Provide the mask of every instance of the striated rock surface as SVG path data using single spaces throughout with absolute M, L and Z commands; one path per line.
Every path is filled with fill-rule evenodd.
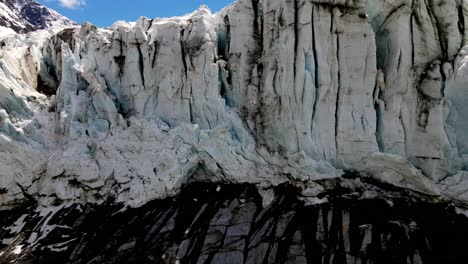
M 347 210 L 361 199 L 385 199 L 415 209 L 419 203 L 428 205 L 417 214 L 428 216 L 452 204 L 460 214 L 468 208 L 468 124 L 464 118 L 468 113 L 465 101 L 468 97 L 468 50 L 465 20 L 468 15 L 468 1 L 370 0 L 339 1 L 335 0 L 239 0 L 215 15 L 205 6 L 183 17 L 142 19 L 135 22 L 117 22 L 109 28 L 98 28 L 89 23 L 65 28 L 55 27 L 25 35 L 1 31 L 0 63 L 0 209 L 11 209 L 26 202 L 54 211 L 58 217 L 67 217 L 64 207 L 53 207 L 61 204 L 75 212 L 80 204 L 86 204 L 86 210 L 122 205 L 134 208 L 145 206 L 152 200 L 178 196 L 182 187 L 192 183 L 247 184 L 262 196 L 253 211 L 283 210 L 274 189 L 285 184 L 294 186 L 294 196 L 306 207 L 334 204 L 344 187 L 351 194 L 350 203 L 338 210 Z M 223 200 L 209 202 L 210 214 L 186 244 L 195 251 L 171 252 L 168 259 L 212 261 L 225 245 L 217 240 L 203 250 L 208 225 Z M 303 254 L 314 242 L 295 234 L 298 229 L 291 227 L 286 246 L 268 244 L 252 263 L 285 263 L 289 255 L 284 252 L 294 245 L 298 261 L 310 262 L 311 257 Z M 442 258 L 434 262 L 425 253 L 441 257 L 445 249 L 418 248 L 418 253 L 403 253 L 399 238 L 401 259 L 393 263 L 407 263 L 402 260 L 410 256 L 417 263 L 461 263 Z M 373 261 L 392 251 L 360 255 L 361 241 L 345 253 L 340 241 L 323 239 L 339 248 L 340 259 L 361 258 L 361 263 Z M 389 228 L 410 240 L 411 218 L 382 218 Z M 10 259 L 15 246 L 34 248 L 33 243 L 7 241 L 6 259 Z M 158 245 L 159 250 L 169 250 L 169 243 L 182 243 L 182 236 L 175 230 L 167 245 Z M 241 256 L 245 262 L 250 252 L 227 251 L 234 260 Z M 187 210 L 187 221 L 196 222 L 195 211 Z M 40 222 L 44 215 L 34 216 L 30 210 L 25 215 Z M 227 206 L 225 215 L 228 219 L 237 208 Z M 129 249 L 136 242 L 127 241 L 117 246 Z M 163 210 L 176 210 L 176 205 L 168 203 Z M 98 263 L 111 257 L 96 255 Z M 24 261 L 43 261 L 26 255 Z M 359 225 L 374 225 L 373 220 L 366 220 Z M 429 229 L 423 235 L 432 236 L 435 231 Z M 296 214 L 302 210 L 288 204 Z M 375 236 L 385 236 L 379 228 Z M 393 246 L 376 243 L 382 248 Z M 264 229 L 259 237 L 267 236 Z
M 422 203 L 417 206 L 408 205 L 404 200 L 395 199 L 393 205 L 381 199 L 365 199 L 358 201 L 348 198 L 335 198 L 330 204 L 315 206 L 305 206 L 295 198 L 296 194 L 294 188 L 283 186 L 277 188 L 274 200 L 270 206 L 262 208 L 260 196 L 253 185 L 231 185 L 195 184 L 184 189 L 179 198 L 151 202 L 140 208 L 124 210 L 110 202 L 104 205 L 64 205 L 42 209 L 23 208 L 1 213 L 0 233 L 10 245 L 0 247 L 0 259 L 7 263 L 256 263 L 381 263 L 441 263 L 448 264 L 463 263 L 468 256 L 465 247 L 468 240 L 467 218 L 454 213 L 453 208 Z

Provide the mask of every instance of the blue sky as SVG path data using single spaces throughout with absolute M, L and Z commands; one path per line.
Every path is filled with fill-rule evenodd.
M 217 11 L 233 2 L 235 0 L 40 0 L 38 1 L 79 23 L 88 21 L 100 27 L 110 26 L 113 22 L 119 20 L 134 21 L 141 16 L 145 16 L 150 18 L 174 16 L 187 14 L 195 10 L 202 4 L 208 5 L 213 12 Z

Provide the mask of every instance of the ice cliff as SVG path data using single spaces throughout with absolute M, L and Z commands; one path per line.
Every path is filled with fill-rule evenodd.
M 240 0 L 214 15 L 205 7 L 183 17 L 149 19 L 144 17 L 133 23 L 117 22 L 109 28 L 98 28 L 88 22 L 80 26 L 56 27 L 27 34 L 1 34 L 0 75 L 0 206 L 7 208 L 26 200 L 33 200 L 44 206 L 65 202 L 102 203 L 111 197 L 132 207 L 139 207 L 152 200 L 176 195 L 182 186 L 190 182 L 245 183 L 256 185 L 266 206 L 273 201 L 273 188 L 286 182 L 299 189 L 298 197 L 307 204 L 326 203 L 321 194 L 340 184 L 390 186 L 408 197 L 431 202 L 452 202 L 461 208 L 468 208 L 468 123 L 465 118 L 468 113 L 468 51 L 465 20 L 468 16 L 468 1 L 452 0 L 346 0 Z M 367 197 L 381 197 L 386 190 L 369 188 L 361 194 Z

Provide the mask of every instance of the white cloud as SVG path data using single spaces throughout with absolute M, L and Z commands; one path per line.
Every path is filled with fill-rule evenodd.
M 66 8 L 73 9 L 86 5 L 86 1 L 84 0 L 59 0 L 57 1 L 61 4 L 60 5 Z

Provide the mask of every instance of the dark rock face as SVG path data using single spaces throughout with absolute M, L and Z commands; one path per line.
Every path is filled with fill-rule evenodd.
M 27 33 L 36 30 L 48 28 L 53 24 L 59 23 L 64 24 L 75 25 L 72 21 L 52 10 L 34 0 L 0 0 L 0 3 L 4 3 L 4 6 L 0 6 L 0 26 L 8 27 L 19 33 Z
M 24 6 L 22 10 L 21 11 L 21 15 L 32 25 L 36 28 L 38 28 L 42 29 L 48 27 L 48 26 L 44 18 L 52 16 L 50 10 L 46 7 L 34 1 L 29 4 Z
M 310 263 L 314 264 L 375 263 L 391 264 L 422 263 L 464 263 L 468 258 L 468 220 L 454 213 L 449 206 L 421 204 L 414 206 L 401 201 L 394 201 L 394 207 L 380 200 L 348 200 L 339 198 L 326 205 L 306 207 L 296 200 L 294 189 L 283 186 L 276 190 L 276 198 L 272 205 L 263 209 L 256 189 L 248 185 L 231 185 L 219 186 L 208 184 L 193 184 L 185 189 L 178 198 L 152 202 L 138 209 L 121 210 L 119 206 L 105 205 L 72 205 L 38 213 L 29 208 L 0 212 L 0 238 L 9 245 L 0 245 L 0 263 Z M 12 234 L 12 230 L 18 230 L 18 234 Z

